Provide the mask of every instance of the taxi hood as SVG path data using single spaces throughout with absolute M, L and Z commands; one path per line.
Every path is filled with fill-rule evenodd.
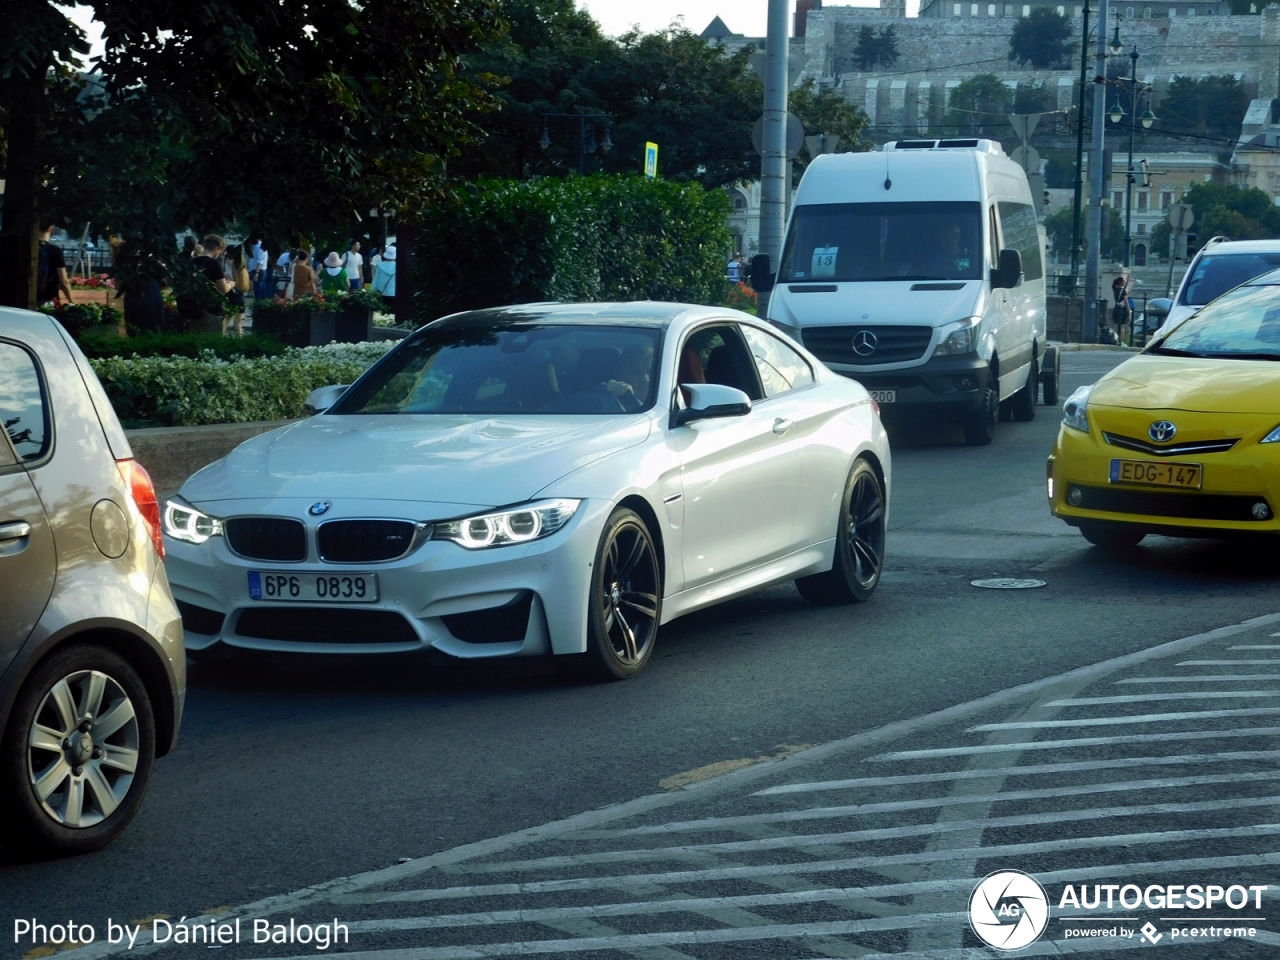
M 1170 409 L 1194 412 L 1252 414 L 1276 413 L 1280 410 L 1280 362 L 1272 361 L 1185 358 L 1139 355 L 1123 363 L 1096 384 L 1089 398 L 1090 404 L 1147 409 Z

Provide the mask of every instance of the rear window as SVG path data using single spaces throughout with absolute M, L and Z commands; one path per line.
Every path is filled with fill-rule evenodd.
M 34 358 L 26 349 L 13 343 L 0 342 L 0 422 L 21 461 L 36 461 L 47 453 L 50 439 L 48 404 L 39 371 Z
M 1280 252 L 1206 255 L 1199 260 L 1183 289 L 1179 300 L 1179 304 L 1197 306 L 1206 304 L 1233 288 L 1280 266 Z

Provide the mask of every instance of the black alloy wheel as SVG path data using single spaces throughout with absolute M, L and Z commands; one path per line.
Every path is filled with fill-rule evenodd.
M 661 573 L 655 544 L 642 518 L 630 509 L 618 508 L 610 517 L 603 532 L 593 568 L 589 615 L 588 657 L 596 675 L 609 680 L 633 678 L 644 669 L 654 649 L 661 612 Z
M 884 493 L 878 475 L 866 459 L 857 459 L 850 473 L 845 488 L 836 539 L 832 570 L 823 573 L 797 579 L 795 583 L 803 597 L 812 603 L 827 604 L 843 604 L 865 602 L 871 598 L 881 578 L 886 537 Z

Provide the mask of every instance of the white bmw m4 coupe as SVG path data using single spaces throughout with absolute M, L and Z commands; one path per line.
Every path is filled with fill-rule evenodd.
M 183 617 L 188 651 L 197 658 L 232 648 L 353 655 L 434 649 L 459 658 L 576 655 L 606 679 L 640 673 L 653 653 L 660 625 L 684 614 L 791 579 L 807 599 L 826 604 L 869 600 L 881 577 L 890 490 L 890 451 L 876 406 L 862 386 L 830 371 L 809 353 L 751 316 L 724 309 L 661 303 L 524 305 L 459 314 L 430 323 L 405 339 L 352 385 L 316 392 L 317 415 L 246 442 L 190 478 L 164 510 L 168 574 Z

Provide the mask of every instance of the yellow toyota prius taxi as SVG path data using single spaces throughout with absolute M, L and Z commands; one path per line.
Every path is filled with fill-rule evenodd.
M 1096 383 L 1076 390 L 1064 405 L 1064 422 L 1046 469 L 1050 510 L 1096 545 L 1117 548 L 1134 546 L 1148 533 L 1185 537 L 1229 537 L 1244 533 L 1280 533 L 1280 286 L 1280 269 L 1233 289 L 1168 331 Z

